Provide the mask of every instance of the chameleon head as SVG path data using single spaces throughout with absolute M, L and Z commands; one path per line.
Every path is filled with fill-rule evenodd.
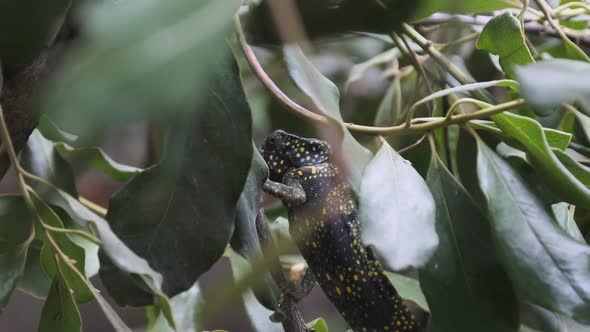
M 283 175 L 291 170 L 304 166 L 314 165 L 328 161 L 330 154 L 330 148 L 327 142 L 311 138 L 304 138 L 293 135 L 281 130 L 277 130 L 266 138 L 260 150 L 262 156 L 268 165 L 270 173 L 269 178 L 273 181 L 281 181 Z

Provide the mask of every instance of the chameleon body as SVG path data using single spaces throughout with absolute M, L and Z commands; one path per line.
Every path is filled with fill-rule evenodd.
M 420 331 L 413 316 L 387 277 L 371 249 L 364 246 L 360 239 L 360 229 L 356 204 L 349 184 L 343 181 L 338 169 L 330 161 L 330 148 L 327 142 L 314 139 L 303 138 L 278 130 L 269 136 L 261 148 L 261 152 L 270 170 L 269 178 L 264 187 L 265 191 L 282 199 L 283 203 L 287 206 L 290 232 L 316 280 L 346 321 L 354 331 Z

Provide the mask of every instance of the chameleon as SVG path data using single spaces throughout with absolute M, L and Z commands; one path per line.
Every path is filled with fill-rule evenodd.
M 259 149 L 269 168 L 269 176 L 263 186 L 264 191 L 281 199 L 288 211 L 289 231 L 308 266 L 310 273 L 306 273 L 299 288 L 293 287 L 283 292 L 293 293 L 295 298 L 301 298 L 309 292 L 316 281 L 353 331 L 363 332 L 374 331 L 422 331 L 413 315 L 385 274 L 371 246 L 364 246 L 360 238 L 360 225 L 356 203 L 350 184 L 343 180 L 343 173 L 330 161 L 331 149 L 327 142 L 316 139 L 299 137 L 281 130 L 277 130 L 267 137 Z

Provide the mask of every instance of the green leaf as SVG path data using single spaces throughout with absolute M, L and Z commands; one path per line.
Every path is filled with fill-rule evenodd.
M 438 248 L 431 260 L 419 272 L 421 286 L 428 300 L 431 314 L 429 323 L 436 329 L 442 331 L 517 331 L 519 324 L 517 296 L 495 252 L 488 222 L 467 192 L 437 157 L 433 157 L 427 178 L 427 182 L 436 201 L 437 231 L 440 241 Z
M 201 289 L 198 283 L 195 283 L 191 288 L 184 292 L 177 295 L 170 300 L 172 311 L 176 325 L 176 330 L 170 327 L 168 321 L 163 313 L 159 312 L 154 325 L 148 328 L 148 332 L 167 332 L 182 331 L 191 332 L 202 331 L 203 329 L 200 322 L 194 319 L 200 315 L 195 314 L 200 312 L 205 304 Z
M 554 216 L 557 221 L 562 228 L 573 238 L 583 243 L 587 243 L 586 242 L 577 225 L 574 219 L 574 215 L 570 209 L 570 205 L 566 203 L 559 203 L 551 206 Z
M 288 45 L 283 48 L 285 59 L 289 72 L 290 76 L 301 90 L 313 101 L 318 111 L 331 120 L 334 124 L 333 129 L 337 129 L 339 133 L 330 133 L 326 138 L 334 150 L 337 156 L 341 156 L 345 160 L 348 172 L 349 181 L 356 192 L 360 190 L 360 185 L 363 173 L 372 156 L 372 153 L 355 140 L 344 124 L 339 105 L 340 99 L 340 94 L 336 85 L 324 76 L 318 70 L 305 55 L 299 46 L 295 45 Z M 334 134 L 338 137 L 343 137 L 337 139 L 333 139 Z
M 28 249 L 26 257 L 26 263 L 24 272 L 18 284 L 18 289 L 34 297 L 41 299 L 45 299 L 49 292 L 52 282 L 52 281 L 48 276 L 41 264 L 41 252 L 42 242 L 36 239 L 31 244 Z
M 399 123 L 400 113 L 402 110 L 402 99 L 401 80 L 399 77 L 395 77 L 390 87 L 383 98 L 380 104 L 375 117 L 374 125 L 379 127 L 392 126 Z
M 438 12 L 442 12 L 460 14 L 472 14 L 488 12 L 510 8 L 521 8 L 522 6 L 521 2 L 517 0 L 463 0 L 459 1 L 453 0 L 423 0 L 417 12 L 413 16 L 415 20 L 419 20 Z
M 514 77 L 514 67 L 530 64 L 535 62 L 526 44 L 525 37 L 522 32 L 519 20 L 508 12 L 491 19 L 485 26 L 481 33 L 477 42 L 477 48 L 487 51 L 500 57 L 500 64 L 507 77 Z
M 392 147 L 385 142 L 368 166 L 362 181 L 359 202 L 359 213 L 361 221 L 362 239 L 364 244 L 374 246 L 384 265 L 389 270 L 398 271 L 412 266 L 416 267 L 423 266 L 433 254 L 438 244 L 438 238 L 435 228 L 435 203 L 426 183 L 413 167 L 396 152 Z
M 521 85 L 521 92 L 524 97 L 531 106 L 545 109 L 559 107 L 564 103 L 573 102 L 579 103 L 588 112 L 590 112 L 590 82 L 587 78 L 590 74 L 590 64 L 579 61 L 559 59 L 542 61 L 523 67 L 515 69 L 517 79 Z
M 206 0 L 192 0 L 162 1 L 150 0 L 139 2 L 120 2 L 104 1 L 99 5 L 87 6 L 81 19 L 84 24 L 85 37 L 77 48 L 72 51 L 58 79 L 47 85 L 43 107 L 52 114 L 58 123 L 68 130 L 75 129 L 77 133 L 84 133 L 85 137 L 93 137 L 109 126 L 148 117 L 165 118 L 174 118 L 177 114 L 190 112 L 201 91 L 206 91 L 212 66 L 224 49 L 233 24 L 233 16 L 241 3 L 237 0 L 220 1 Z
M 572 135 L 566 132 L 549 128 L 544 128 L 543 126 L 543 130 L 548 143 L 552 148 L 562 150 L 566 150 L 568 147 L 572 139 Z M 475 120 L 470 123 L 477 129 L 482 129 L 487 130 L 491 132 L 501 138 L 502 140 L 517 144 L 518 142 L 502 132 L 494 122 L 488 121 L 479 120 Z
M 37 130 L 46 138 L 51 141 L 58 142 L 64 142 L 71 143 L 75 142 L 78 138 L 77 136 L 59 129 L 53 121 L 45 115 L 41 115 L 39 122 L 37 126 Z
M 505 134 L 519 142 L 524 148 L 527 154 L 527 158 L 531 165 L 539 175 L 543 177 L 548 186 L 561 195 L 563 199 L 571 203 L 585 205 L 590 205 L 590 188 L 587 187 L 564 167 L 552 151 L 548 143 L 542 128 L 538 122 L 529 118 L 509 113 L 494 115 L 492 119 Z
M 564 151 L 553 149 L 553 152 L 561 162 L 570 172 L 572 174 L 585 185 L 590 189 L 590 167 L 587 167 L 579 163 L 572 157 Z
M 73 196 L 77 196 L 77 193 L 73 171 L 71 167 L 62 157 L 55 148 L 54 142 L 47 139 L 36 129 L 30 136 L 26 146 L 20 156 L 22 165 L 24 169 L 46 180 L 52 184 L 57 186 Z M 48 191 L 43 187 L 34 182 L 32 186 L 39 195 L 54 205 L 56 199 L 50 196 Z
M 25 270 L 25 265 L 28 246 L 33 241 L 34 233 L 34 219 L 21 196 L 0 196 L 0 299 L 0 312 L 5 308 L 13 291 L 22 275 Z
M 41 262 L 49 277 L 55 279 L 58 273 L 70 287 L 77 302 L 84 303 L 94 299 L 93 293 L 84 280 L 68 264 L 58 268 L 55 258 L 56 253 L 48 239 L 43 226 L 39 226 L 38 231 L 44 243 L 41 252 Z M 85 272 L 85 251 L 71 240 L 65 233 L 61 233 L 48 231 L 51 236 L 64 254 L 74 261 L 74 266 L 83 276 Z M 44 202 L 39 197 L 36 193 L 31 193 L 30 197 L 42 223 L 55 228 L 64 228 L 63 224 L 58 215 Z
M 407 277 L 403 275 L 390 272 L 385 272 L 388 278 L 395 287 L 398 292 L 402 298 L 413 301 L 425 311 L 430 311 L 427 301 L 420 286 L 420 284 L 417 280 Z
M 308 327 L 312 329 L 316 332 L 328 332 L 328 328 L 327 324 L 324 319 L 320 318 L 318 318 L 313 321 L 308 323 Z
M 54 280 L 44 305 L 38 329 L 39 332 L 54 332 L 58 331 L 69 332 L 77 332 L 81 331 L 81 322 L 80 313 L 75 302 L 72 294 L 66 281 L 58 276 Z
M 262 305 L 260 301 L 257 300 L 254 294 L 251 290 L 246 290 L 242 295 L 245 309 L 254 331 L 284 332 L 284 330 L 281 323 L 275 323 L 270 320 L 270 317 L 276 309 L 270 309 Z M 234 251 L 230 255 L 230 261 L 234 280 L 239 280 L 252 272 L 252 266 L 248 261 L 238 255 Z M 260 276 L 260 280 L 264 280 L 264 276 Z
M 252 158 L 251 129 L 250 111 L 243 92 L 234 60 L 222 57 L 216 65 L 216 79 L 210 79 L 208 92 L 200 102 L 193 115 L 178 119 L 174 128 L 176 137 L 170 140 L 170 151 L 161 163 L 137 175 L 111 199 L 107 218 L 114 231 L 128 247 L 146 259 L 164 278 L 163 289 L 166 294 L 173 296 L 192 287 L 201 274 L 208 270 L 222 255 L 234 229 L 234 219 L 236 204 L 244 186 Z M 139 293 L 138 289 L 124 284 L 119 273 L 101 256 L 101 277 L 107 288 L 119 290 L 112 293 L 119 304 L 136 305 L 152 304 L 152 297 Z
M 237 209 L 234 222 L 235 228 L 231 243 L 232 248 L 236 251 L 249 262 L 254 262 L 259 261 L 263 258 L 263 254 L 257 230 L 256 220 L 262 206 L 262 187 L 268 176 L 268 168 L 265 161 L 255 148 L 253 148 L 253 158 L 248 176 L 243 190 L 238 201 Z M 261 278 L 262 282 L 252 287 L 258 301 L 268 309 L 274 311 L 278 309 L 278 298 L 281 292 L 269 273 L 265 273 Z
M 71 0 L 50 0 L 41 2 L 33 0 L 21 0 L 17 1 L 3 0 L 0 3 L 0 58 L 3 65 L 14 66 L 25 65 L 39 55 L 47 46 L 52 44 L 61 27 L 69 8 L 71 4 Z
M 480 140 L 478 141 L 477 169 L 480 185 L 486 199 L 494 237 L 498 252 L 505 268 L 519 293 L 531 302 L 571 317 L 582 323 L 590 322 L 590 253 L 590 248 L 569 236 L 557 223 L 553 216 L 549 214 L 542 202 L 531 192 L 517 173 Z
M 64 158 L 68 158 L 82 160 L 99 170 L 111 176 L 115 180 L 124 182 L 128 180 L 133 176 L 142 170 L 138 168 L 121 164 L 113 160 L 100 149 L 96 147 L 88 148 L 74 148 L 64 143 L 56 143 L 55 148 Z

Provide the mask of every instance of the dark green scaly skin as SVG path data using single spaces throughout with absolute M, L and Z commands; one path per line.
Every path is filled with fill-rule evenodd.
M 361 243 L 357 208 L 349 184 L 341 180 L 338 169 L 329 161 L 330 150 L 327 143 L 319 140 L 298 137 L 279 130 L 275 132 L 264 141 L 261 152 L 270 169 L 270 176 L 264 187 L 265 191 L 282 199 L 284 204 L 288 207 L 290 232 L 313 274 L 323 290 L 354 331 L 416 331 L 420 330 L 412 314 L 388 279 L 372 252 Z M 305 292 L 295 297 L 305 296 Z

